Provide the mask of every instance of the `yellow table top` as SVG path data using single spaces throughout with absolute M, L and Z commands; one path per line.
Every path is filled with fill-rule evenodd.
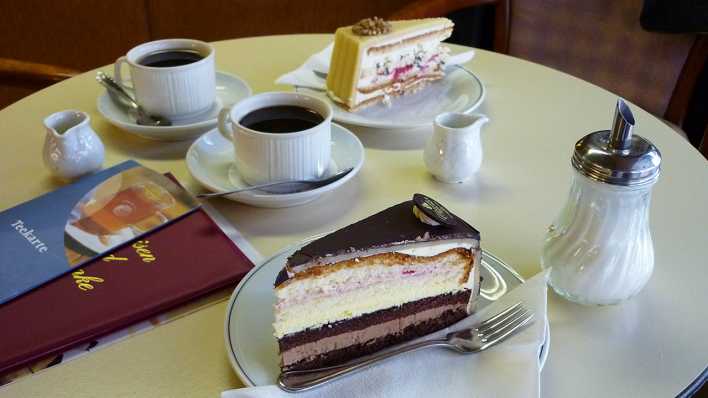
M 478 111 L 487 114 L 492 121 L 483 129 L 484 162 L 480 176 L 470 184 L 449 185 L 436 182 L 425 170 L 421 149 L 426 135 L 390 132 L 356 131 L 366 146 L 366 161 L 360 174 L 342 188 L 310 204 L 290 209 L 259 209 L 220 199 L 213 203 L 265 257 L 312 235 L 336 229 L 421 192 L 431 195 L 482 231 L 483 246 L 528 277 L 538 272 L 541 243 L 547 227 L 566 198 L 571 176 L 570 156 L 576 139 L 591 131 L 609 128 L 616 96 L 598 87 L 552 69 L 507 56 L 480 50 L 468 65 L 487 86 L 487 98 Z M 127 340 L 0 388 L 0 397 L 50 396 L 54 397 L 185 396 L 216 397 L 223 390 L 242 386 L 229 364 L 224 347 L 223 328 L 225 301 Z M 629 307 L 639 322 L 634 339 L 635 344 L 652 344 L 653 335 L 639 331 L 649 311 L 670 311 L 670 307 L 705 301 L 706 261 L 697 248 L 706 246 L 708 218 L 704 209 L 708 199 L 708 167 L 699 153 L 661 121 L 633 105 L 637 123 L 636 132 L 654 142 L 663 154 L 663 174 L 653 193 L 652 221 L 656 252 L 656 271 L 648 287 L 632 303 L 603 312 L 625 318 Z M 131 158 L 161 172 L 171 172 L 193 192 L 201 189 L 188 173 L 183 157 L 190 143 L 158 143 L 132 136 L 110 125 L 96 110 L 96 99 L 103 90 L 95 83 L 95 70 L 45 89 L 0 111 L 0 128 L 5 144 L 0 147 L 1 210 L 8 208 L 61 186 L 42 165 L 43 118 L 51 113 L 70 108 L 87 111 L 106 148 L 106 167 Z M 215 43 L 218 69 L 241 76 L 256 92 L 292 89 L 272 83 L 282 73 L 294 69 L 331 40 L 331 35 L 296 35 L 240 39 Z M 554 338 L 549 363 L 543 373 L 544 395 L 562 396 L 573 388 L 603 380 L 617 392 L 651 377 L 623 367 L 617 377 L 605 373 L 584 376 L 571 348 L 584 332 L 572 320 L 580 313 L 598 323 L 597 313 L 563 302 L 550 294 L 549 313 Z M 708 352 L 706 339 L 692 345 L 674 344 L 669 353 L 661 353 L 667 379 L 649 393 L 674 395 L 691 382 L 704 367 Z M 645 355 L 612 347 L 618 356 L 642 363 L 656 359 L 656 350 Z M 697 321 L 686 315 L 678 320 L 686 327 L 706 330 L 704 321 Z M 657 308 L 657 301 L 669 296 L 669 309 Z M 695 276 L 681 279 L 675 267 Z M 651 321 L 663 322 L 662 316 L 652 315 Z M 636 308 L 643 305 L 652 306 L 645 312 Z M 598 350 L 590 341 L 588 350 Z

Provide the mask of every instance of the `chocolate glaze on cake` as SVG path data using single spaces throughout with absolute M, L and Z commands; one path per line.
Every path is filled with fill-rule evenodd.
M 435 226 L 424 223 L 413 214 L 414 201 L 407 201 L 396 205 L 314 241 L 303 247 L 288 258 L 286 268 L 291 268 L 330 257 L 350 254 L 355 255 L 365 255 L 368 250 L 417 243 L 461 239 L 479 240 L 480 232 L 458 217 L 451 214 L 454 218 L 454 222 Z M 283 269 L 275 280 L 275 287 L 288 279 L 287 269 Z

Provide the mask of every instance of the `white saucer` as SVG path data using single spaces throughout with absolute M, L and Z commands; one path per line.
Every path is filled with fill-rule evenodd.
M 98 110 L 111 124 L 128 132 L 148 139 L 164 141 L 177 141 L 195 138 L 216 126 L 219 112 L 223 106 L 229 106 L 251 95 L 252 91 L 248 84 L 237 76 L 222 72 L 216 72 L 216 101 L 210 110 L 197 119 L 190 119 L 175 120 L 172 126 L 159 127 L 138 125 L 134 117 L 130 115 L 123 109 L 115 105 L 106 91 L 98 97 L 97 104 Z
M 345 183 L 356 175 L 364 163 L 364 149 L 358 138 L 346 128 L 332 123 L 332 158 L 327 174 L 331 175 L 342 169 L 353 168 L 351 172 L 335 182 L 313 190 L 289 194 L 270 194 L 255 190 L 229 195 L 224 197 L 232 200 L 259 207 L 277 208 L 294 206 L 304 204 L 313 200 L 325 193 L 334 190 Z M 213 129 L 196 140 L 189 149 L 186 156 L 187 166 L 192 176 L 207 189 L 217 193 L 247 187 L 246 183 L 241 180 L 233 161 L 234 151 L 232 143 L 221 135 L 217 129 Z
M 319 235 L 287 248 L 251 270 L 240 282 L 231 297 L 227 309 L 225 323 L 225 339 L 227 354 L 232 365 L 238 376 L 246 386 L 259 386 L 275 384 L 279 373 L 277 344 L 272 332 L 274 295 L 273 286 L 276 276 L 292 253 L 311 241 L 320 237 Z M 482 276 L 481 295 L 477 305 L 482 308 L 524 282 L 523 278 L 514 270 L 492 254 L 484 251 L 480 271 Z M 546 339 L 542 350 L 539 354 L 539 364 L 541 369 L 546 361 L 550 339 L 546 326 Z
M 446 112 L 459 112 L 466 113 L 471 112 L 483 102 L 485 95 L 485 88 L 481 81 L 474 73 L 459 65 L 453 65 L 447 71 L 445 76 L 442 80 L 431 83 L 422 90 L 414 94 L 393 98 L 390 107 L 380 103 L 356 112 L 350 112 L 333 102 L 325 92 L 301 87 L 295 89 L 325 100 L 333 106 L 334 112 L 333 119 L 338 122 L 357 126 L 370 127 L 382 129 L 411 129 L 430 126 L 437 115 Z

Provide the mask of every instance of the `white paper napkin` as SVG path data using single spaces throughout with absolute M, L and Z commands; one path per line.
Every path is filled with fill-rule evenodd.
M 438 347 L 405 354 L 360 372 L 307 392 L 296 394 L 297 398 L 332 397 L 412 397 L 416 396 L 475 397 L 540 397 L 540 371 L 539 354 L 545 337 L 546 317 L 546 281 L 544 272 L 535 276 L 494 303 L 449 328 L 422 338 L 427 339 L 443 336 L 449 332 L 473 325 L 520 301 L 535 314 L 535 321 L 531 326 L 497 346 L 478 354 L 462 355 Z M 273 385 L 224 391 L 220 398 L 255 398 L 296 397 Z
M 291 85 L 316 89 L 325 89 L 326 79 L 322 77 L 328 73 L 333 44 L 330 44 L 321 51 L 309 57 L 305 63 L 295 70 L 287 73 L 279 77 L 275 82 L 277 84 Z M 471 60 L 474 56 L 474 49 L 456 54 L 451 54 L 445 64 L 449 65 L 463 64 Z M 318 76 L 315 72 L 320 73 Z

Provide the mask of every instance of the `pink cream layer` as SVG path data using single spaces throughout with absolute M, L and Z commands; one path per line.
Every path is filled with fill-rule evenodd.
M 373 287 L 402 280 L 419 280 L 423 278 L 428 278 L 432 276 L 441 277 L 448 277 L 460 272 L 459 268 L 450 268 L 436 264 L 431 266 L 419 267 L 390 267 L 384 272 L 378 273 L 363 279 L 356 280 L 343 284 L 336 284 L 328 286 L 322 285 L 316 285 L 292 297 L 280 298 L 276 301 L 275 307 L 277 311 L 281 311 L 289 307 L 294 306 L 304 305 L 309 302 L 339 296 L 359 289 Z
M 409 62 L 396 64 L 391 68 L 390 73 L 382 73 L 377 71 L 375 75 L 368 80 L 365 84 L 360 83 L 358 89 L 361 90 L 365 90 L 369 87 L 378 86 L 384 84 L 388 84 L 396 82 L 404 81 L 414 76 L 419 74 L 437 70 L 442 62 L 441 55 L 438 51 L 426 60 L 418 65 Z M 362 79 L 368 78 L 372 75 L 363 74 Z

